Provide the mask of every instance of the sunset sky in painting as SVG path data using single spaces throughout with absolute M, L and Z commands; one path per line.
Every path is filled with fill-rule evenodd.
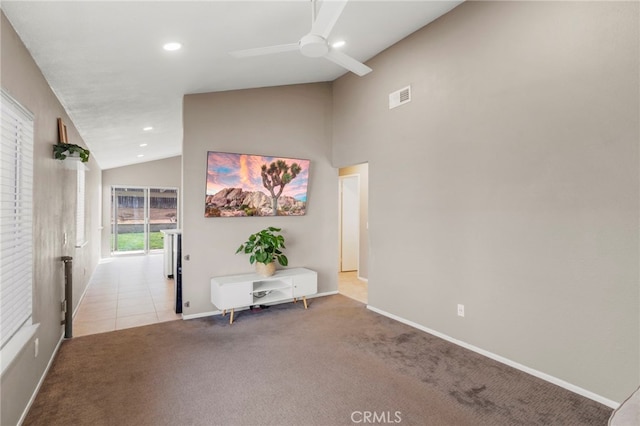
M 280 159 L 285 161 L 289 166 L 295 162 L 302 168 L 302 172 L 288 184 L 284 188 L 283 196 L 289 196 L 301 201 L 306 201 L 307 186 L 309 174 L 309 160 L 227 153 L 215 152 L 208 152 L 207 177 L 207 195 L 213 195 L 225 188 L 241 188 L 245 191 L 260 191 L 270 196 L 269 191 L 262 185 L 261 166 Z

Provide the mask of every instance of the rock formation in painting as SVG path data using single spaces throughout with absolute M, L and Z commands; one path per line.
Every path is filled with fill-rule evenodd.
M 206 196 L 206 204 L 205 217 L 244 216 L 269 216 L 274 215 L 273 206 L 273 199 L 261 191 L 246 192 L 239 188 L 224 188 L 215 194 Z M 277 215 L 300 215 L 304 214 L 305 203 L 288 196 L 280 196 L 277 205 L 278 210 Z

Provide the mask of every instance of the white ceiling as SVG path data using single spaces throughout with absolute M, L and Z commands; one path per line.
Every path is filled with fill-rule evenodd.
M 311 0 L 261 1 L 19 1 L 2 0 L 1 7 L 23 41 L 66 110 L 101 168 L 105 169 L 180 155 L 182 139 L 182 96 L 186 94 L 325 81 L 332 81 L 344 74 L 345 70 L 323 58 L 308 58 L 295 51 L 260 57 L 238 59 L 230 56 L 228 51 L 296 42 L 309 31 L 311 24 Z M 351 0 L 346 6 L 328 41 L 347 40 L 343 52 L 363 62 L 457 6 L 463 1 L 394 0 L 380 1 Z M 161 46 L 168 41 L 179 41 L 184 47 L 176 52 L 165 52 Z M 143 132 L 145 126 L 153 126 L 153 131 Z

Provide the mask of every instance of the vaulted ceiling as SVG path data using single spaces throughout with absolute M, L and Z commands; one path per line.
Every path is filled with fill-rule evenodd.
M 182 96 L 188 94 L 335 80 L 348 71 L 324 58 L 308 58 L 296 51 L 241 59 L 230 56 L 229 51 L 296 42 L 311 30 L 312 2 L 308 0 L 271 1 L 19 1 L 3 0 L 0 5 L 70 116 L 101 168 L 105 169 L 180 155 L 182 139 Z M 329 44 L 341 39 L 346 42 L 341 51 L 364 63 L 380 52 L 459 5 L 462 1 L 395 0 L 379 1 L 351 0 L 346 5 L 328 39 Z M 164 51 L 163 44 L 174 41 L 183 44 L 180 50 Z

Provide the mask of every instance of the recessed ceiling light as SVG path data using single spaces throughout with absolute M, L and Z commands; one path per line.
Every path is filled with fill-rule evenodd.
M 149 144 L 145 143 L 143 143 L 138 146 L 142 147 L 145 147 Z
M 339 48 L 345 45 L 347 43 L 343 40 L 341 40 L 334 42 L 332 45 L 333 48 Z
M 137 155 L 138 158 L 144 157 L 144 155 L 142 154 Z
M 143 131 L 149 131 L 153 130 L 153 127 L 149 126 L 145 127 L 144 126 Z
M 169 51 L 173 51 L 181 49 L 182 46 L 181 43 L 175 42 L 170 42 L 163 45 L 163 49 Z

